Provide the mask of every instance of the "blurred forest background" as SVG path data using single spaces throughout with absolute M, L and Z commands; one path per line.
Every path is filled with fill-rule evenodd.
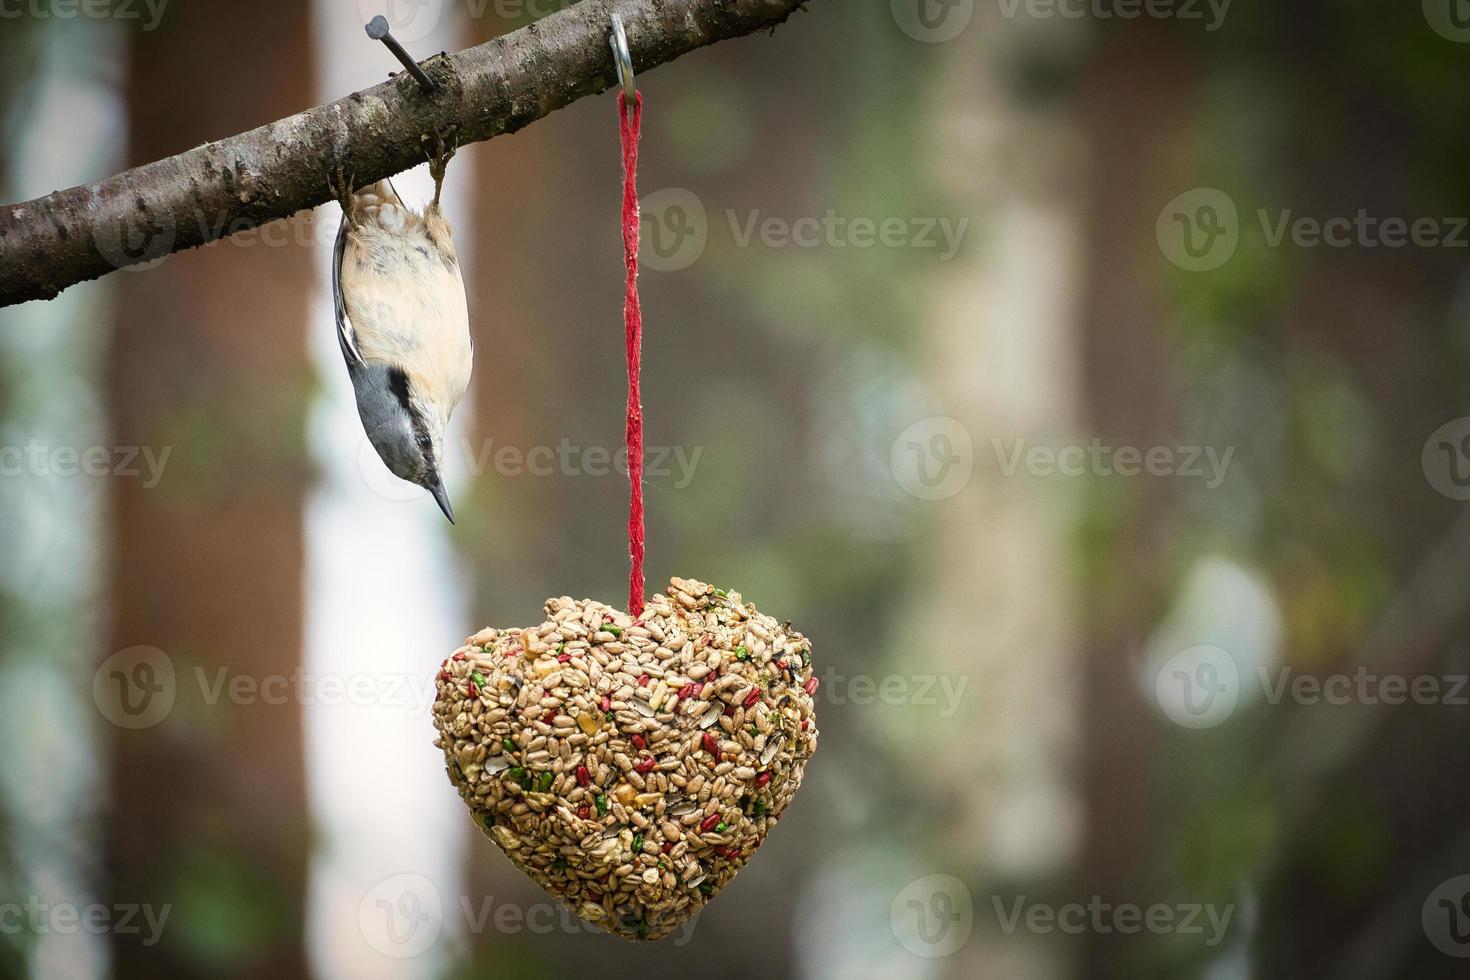
M 649 473 L 649 583 L 679 574 L 730 586 L 810 636 L 824 673 L 821 748 L 779 832 L 682 941 L 634 947 L 577 927 L 469 825 L 443 773 L 422 691 L 443 655 L 480 626 L 536 623 L 546 597 L 622 595 L 626 484 L 605 462 L 623 438 L 617 155 L 612 95 L 580 102 L 516 134 L 462 150 L 445 200 L 465 259 L 478 360 L 452 477 L 458 527 L 386 475 L 362 438 L 332 335 L 328 264 L 336 206 L 0 314 L 0 977 L 444 977 L 678 976 L 800 978 L 1421 978 L 1462 976 L 1470 947 L 1469 667 L 1470 238 L 1470 19 L 1459 1 L 1129 4 L 1128 0 L 817 0 L 772 35 L 741 38 L 643 74 L 647 441 L 667 454 Z M 394 67 L 361 26 L 391 0 L 167 0 L 162 4 L 0 0 L 0 201 L 22 201 L 238 132 L 378 82 Z M 553 0 L 422 0 L 385 10 L 419 57 L 487 40 L 554 10 Z M 900 219 L 890 237 L 865 245 L 852 219 Z M 526 453 L 567 445 L 551 472 L 532 472 Z M 423 167 L 398 183 L 412 201 L 431 193 Z M 101 447 L 105 473 L 80 472 L 72 455 Z M 1395 246 L 1387 218 L 1422 231 Z M 160 698 L 129 703 L 121 678 Z M 1124 449 L 1156 462 L 1129 476 Z

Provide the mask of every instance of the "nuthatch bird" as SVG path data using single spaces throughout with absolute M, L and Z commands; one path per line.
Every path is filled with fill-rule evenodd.
M 428 490 L 452 524 L 454 514 L 443 482 L 446 433 L 452 414 L 469 386 L 473 355 L 465 289 L 450 226 L 440 208 L 445 169 L 454 151 L 440 140 L 438 156 L 430 163 L 436 187 L 434 198 L 421 215 L 407 207 L 387 179 L 357 191 L 339 170 L 335 189 L 344 213 L 334 252 L 333 285 L 339 341 L 355 392 L 358 410 L 366 435 L 391 473 Z

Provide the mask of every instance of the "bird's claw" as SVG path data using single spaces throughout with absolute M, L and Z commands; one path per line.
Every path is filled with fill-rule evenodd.
M 435 195 L 433 201 L 434 205 L 439 205 L 442 196 L 442 192 L 448 164 L 457 152 L 457 143 L 452 140 L 446 140 L 443 132 L 436 130 L 434 135 L 435 141 L 435 153 L 430 158 L 430 172 L 435 182 Z M 449 133 L 455 132 L 452 127 Z
M 329 191 L 342 209 L 344 215 L 351 223 L 353 210 L 353 194 L 355 182 L 355 177 L 349 177 L 343 165 L 338 163 L 328 181 Z

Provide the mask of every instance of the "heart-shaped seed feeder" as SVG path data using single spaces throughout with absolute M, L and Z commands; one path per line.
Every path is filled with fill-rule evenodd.
M 584 919 L 627 939 L 660 939 L 676 930 L 734 877 L 764 840 L 796 792 L 818 741 L 812 701 L 817 685 L 807 638 L 730 593 L 675 577 L 664 595 L 653 597 L 637 617 L 591 600 L 551 599 L 539 628 L 481 631 L 442 664 L 434 717 L 450 777 L 480 827 L 518 867 Z

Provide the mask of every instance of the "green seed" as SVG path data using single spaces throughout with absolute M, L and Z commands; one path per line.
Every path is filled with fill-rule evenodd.
M 507 752 L 514 752 L 516 748 L 514 741 L 509 737 L 505 737 L 502 741 L 503 748 Z
M 527 773 L 524 767 L 516 766 L 507 770 L 507 777 L 512 781 L 517 782 L 521 782 L 526 778 Z
M 715 829 L 717 833 L 722 833 L 726 831 L 727 827 L 726 823 L 722 821 L 723 822 L 718 823 Z
M 538 790 L 541 792 L 548 792 L 551 788 L 555 778 L 553 772 L 544 772 L 539 776 Z
M 471 678 L 477 686 L 483 687 L 486 683 L 484 676 L 480 672 L 476 671 L 471 673 Z
M 598 794 L 595 801 L 597 810 L 599 816 L 606 815 L 608 807 L 606 796 L 605 794 Z
M 737 660 L 742 661 L 747 661 L 750 659 L 750 655 L 747 649 L 743 644 L 735 650 Z
M 634 835 L 633 842 L 633 849 L 635 853 L 639 853 L 643 850 L 644 836 L 641 832 Z
M 621 636 L 622 632 L 623 632 L 621 628 L 613 624 L 604 624 L 603 629 L 616 637 Z

